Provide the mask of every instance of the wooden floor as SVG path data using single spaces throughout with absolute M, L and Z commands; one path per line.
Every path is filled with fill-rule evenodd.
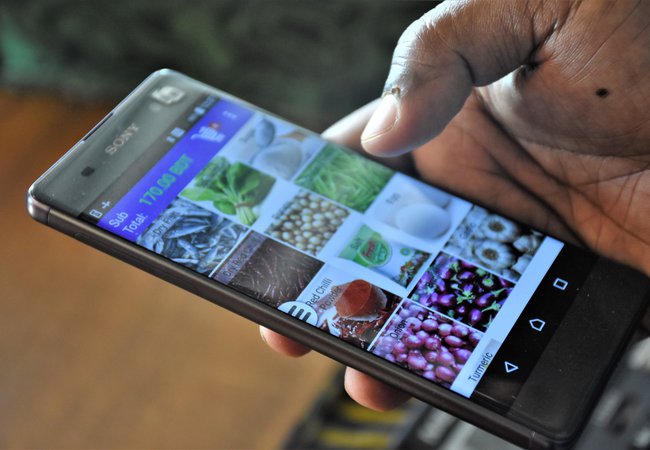
M 298 360 L 288 360 L 267 350 L 260 339 L 255 325 L 32 221 L 25 212 L 24 201 L 27 186 L 108 111 L 108 106 L 79 106 L 53 97 L 29 96 L 0 92 L 0 196 L 0 375 L 0 447 L 23 448 L 277 448 L 294 421 L 301 415 L 336 367 L 334 363 L 317 354 Z

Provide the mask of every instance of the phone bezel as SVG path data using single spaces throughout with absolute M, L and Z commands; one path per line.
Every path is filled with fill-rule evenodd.
M 34 218 L 83 242 L 157 276 L 229 310 L 297 340 L 334 359 L 385 381 L 410 393 L 415 396 L 465 420 L 517 444 L 531 448 L 559 447 L 569 445 L 577 436 L 587 417 L 587 412 L 594 403 L 615 363 L 616 357 L 633 329 L 631 320 L 625 320 L 624 336 L 612 340 L 608 354 L 614 355 L 601 365 L 591 393 L 574 395 L 573 410 L 577 413 L 582 409 L 581 417 L 565 429 L 558 429 L 548 434 L 533 423 L 523 424 L 515 418 L 502 415 L 394 365 L 370 353 L 363 351 L 275 309 L 170 261 L 121 238 L 39 201 L 34 191 L 37 181 L 28 193 L 28 209 Z M 141 100 L 142 94 L 162 77 L 182 77 L 184 81 L 191 80 L 196 86 L 213 92 L 225 98 L 232 99 L 265 114 L 273 114 L 210 86 L 169 70 L 163 70 L 153 74 L 138 87 L 113 110 L 113 117 Z M 601 258 L 592 275 L 598 273 L 597 267 L 621 267 Z M 632 317 L 637 317 L 644 300 L 638 300 L 638 307 L 630 310 Z M 583 303 L 590 292 L 582 291 L 574 303 Z M 564 328 L 575 326 L 564 320 L 556 335 Z M 56 163 L 40 180 L 60 166 Z M 75 146 L 62 159 L 74 151 Z M 585 374 L 590 377 L 594 377 L 593 373 Z

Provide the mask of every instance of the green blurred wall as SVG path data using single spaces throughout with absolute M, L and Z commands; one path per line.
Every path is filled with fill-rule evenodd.
M 226 90 L 310 128 L 318 130 L 360 105 L 379 95 L 387 72 L 392 50 L 402 30 L 437 2 L 357 0 L 318 1 L 314 0 L 129 1 L 115 0 L 110 2 L 55 0 L 31 0 L 6 4 L 0 15 L 0 84 L 14 88 L 54 90 L 79 99 L 96 100 L 116 100 L 128 92 L 151 71 L 163 67 L 173 68 Z

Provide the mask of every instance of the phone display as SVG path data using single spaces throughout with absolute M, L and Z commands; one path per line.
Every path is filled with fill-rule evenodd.
M 82 217 L 106 230 L 306 322 L 401 367 L 469 398 L 489 368 L 486 360 L 495 355 L 563 246 L 561 242 L 388 168 L 276 118 L 222 98 L 208 96 L 197 103 L 193 123 L 174 128 L 168 137 L 175 141 L 167 153 L 116 202 L 103 209 L 101 195 Z M 519 370 L 520 361 L 509 362 L 510 372 Z M 546 324 L 539 318 L 536 325 L 541 331 Z
M 149 129 L 135 122 L 122 124 L 103 147 L 103 157 L 124 158 L 124 168 L 98 191 L 86 194 L 74 205 L 41 193 L 41 198 L 84 221 L 313 327 L 422 379 L 505 414 L 517 403 L 517 397 L 597 260 L 595 256 L 394 170 L 236 99 L 197 84 L 191 91 L 176 84 L 164 84 L 140 91 L 138 102 L 151 115 L 170 108 L 166 125 Z M 148 149 L 127 161 L 128 145 L 139 139 L 138 134 L 149 133 Z M 101 170 L 79 156 L 74 163 L 84 179 Z

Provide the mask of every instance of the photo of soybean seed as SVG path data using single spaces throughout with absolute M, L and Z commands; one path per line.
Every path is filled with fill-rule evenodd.
M 276 239 L 280 240 L 314 256 L 321 250 L 341 225 L 349 213 L 346 209 L 315 194 L 302 190 L 274 218 L 266 233 Z

